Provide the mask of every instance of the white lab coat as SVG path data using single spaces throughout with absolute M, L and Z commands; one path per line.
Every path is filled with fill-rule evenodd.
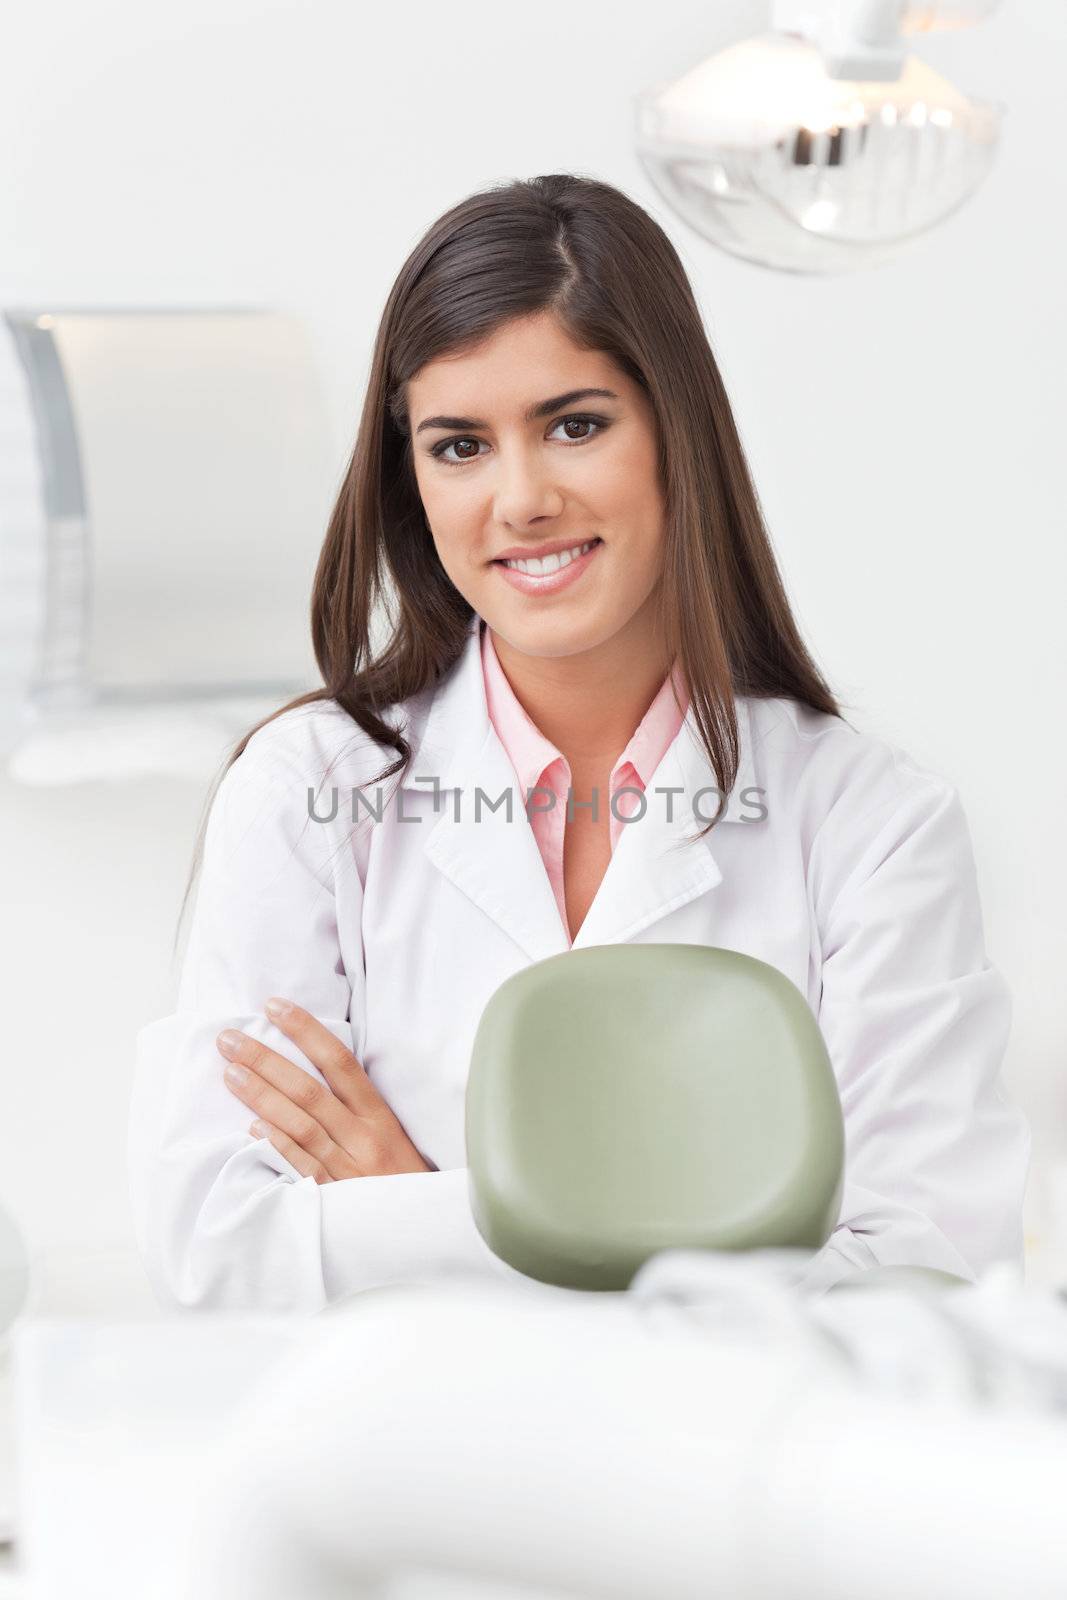
M 569 947 L 512 767 L 487 716 L 476 615 L 461 660 L 443 684 L 392 711 L 418 748 L 402 790 L 371 783 L 396 753 L 371 741 L 335 702 L 291 710 L 256 734 L 221 783 L 209 817 L 201 877 L 175 1012 L 140 1031 L 129 1132 L 131 1191 L 140 1250 L 158 1296 L 170 1306 L 314 1311 L 359 1288 L 471 1272 L 533 1285 L 491 1253 L 472 1222 L 465 1159 L 463 1099 L 474 1032 L 489 997 L 510 974 Z M 1022 1262 L 1022 1204 L 1030 1151 L 1029 1125 L 1003 1091 L 1000 1070 L 1010 1027 L 1010 991 L 986 956 L 973 850 L 956 789 L 892 745 L 788 699 L 737 698 L 741 763 L 726 817 L 699 843 L 684 840 L 715 813 L 715 775 L 686 721 L 651 780 L 645 815 L 626 825 L 574 944 L 689 942 L 737 949 L 777 966 L 800 989 L 819 1021 L 838 1080 L 846 1127 L 846 1172 L 839 1224 L 807 1274 L 816 1289 L 867 1265 L 921 1263 L 973 1279 L 995 1261 Z M 224 1026 L 240 1028 L 321 1077 L 262 1009 L 274 993 L 314 1012 L 355 1054 L 418 1148 L 440 1170 L 315 1183 L 247 1129 L 253 1114 L 225 1085 L 215 1037 Z M 353 790 L 382 807 L 379 822 L 364 805 L 352 830 Z M 477 789 L 491 801 L 512 790 L 512 821 L 503 805 L 475 807 Z

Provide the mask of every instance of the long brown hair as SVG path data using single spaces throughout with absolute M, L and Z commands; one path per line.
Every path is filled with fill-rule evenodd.
M 736 776 L 739 754 L 734 696 L 790 697 L 826 714 L 843 715 L 800 637 L 774 556 L 730 405 L 688 278 L 669 237 L 646 211 L 617 188 L 586 176 L 553 174 L 501 184 L 469 196 L 438 218 L 413 249 L 391 289 L 379 325 L 358 433 L 318 561 L 311 602 L 311 638 L 324 686 L 292 700 L 249 729 L 231 750 L 205 805 L 179 923 L 200 863 L 207 815 L 219 783 L 257 730 L 297 706 L 332 699 L 376 742 L 398 752 L 379 780 L 405 770 L 412 754 L 406 739 L 381 713 L 442 680 L 459 660 L 474 611 L 444 572 L 423 512 L 413 469 L 405 386 L 428 362 L 473 346 L 512 318 L 550 309 L 577 344 L 608 354 L 650 397 L 657 427 L 659 469 L 666 507 L 663 581 L 659 598 L 661 635 L 680 664 L 699 734 L 718 778 L 721 806 L 703 834 L 719 821 Z M 372 656 L 371 615 L 381 600 L 392 632 L 380 654 Z

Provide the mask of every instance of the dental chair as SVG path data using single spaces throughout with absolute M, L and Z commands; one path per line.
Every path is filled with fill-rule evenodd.
M 569 952 L 516 973 L 490 997 L 475 1037 L 466 1097 L 471 1206 L 490 1249 L 528 1277 L 578 1293 L 532 1295 L 508 1285 L 388 1285 L 332 1307 L 231 1428 L 232 1445 L 213 1461 L 177 1593 L 200 1600 L 355 1600 L 697 1600 L 714 1593 L 740 1600 L 997 1600 L 1005 1591 L 1058 1600 L 1067 1582 L 1060 1486 L 1067 1469 L 1067 1429 L 1047 1412 L 1067 1391 L 1067 1306 L 1012 1301 L 939 1272 L 883 1267 L 856 1276 L 867 1288 L 806 1298 L 789 1278 L 788 1263 L 820 1249 L 838 1219 L 844 1156 L 843 1116 L 826 1047 L 803 996 L 777 969 L 735 951 L 687 945 L 616 945 Z M 663 1270 L 677 1262 L 703 1264 L 700 1273 Z
M 835 1076 L 817 1022 L 799 990 L 779 969 L 735 950 L 684 944 L 618 944 L 570 951 L 534 964 L 509 978 L 491 995 L 475 1035 L 466 1096 L 466 1138 L 472 1212 L 486 1242 L 507 1264 L 542 1282 L 589 1290 L 625 1290 L 647 1259 L 663 1249 L 742 1250 L 771 1247 L 818 1249 L 837 1223 L 843 1182 L 844 1128 Z

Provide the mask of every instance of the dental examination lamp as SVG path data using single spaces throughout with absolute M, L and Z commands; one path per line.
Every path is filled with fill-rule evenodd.
M 466 1096 L 466 1139 L 472 1209 L 478 1229 L 496 1255 L 531 1278 L 576 1289 L 624 1291 L 649 1257 L 662 1250 L 819 1249 L 837 1223 L 843 1182 L 844 1129 L 836 1080 L 818 1024 L 799 989 L 775 967 L 735 950 L 673 943 L 602 945 L 551 956 L 509 977 L 490 997 L 476 1030 Z
M 763 266 L 792 272 L 833 273 L 880 265 L 956 211 L 987 177 L 998 146 L 1004 106 L 967 97 L 905 48 L 905 39 L 920 33 L 961 28 L 991 16 L 1000 0 L 772 0 L 770 31 L 715 53 L 672 83 L 658 84 L 636 99 L 637 154 L 657 190 L 677 214 L 707 240 L 738 257 Z

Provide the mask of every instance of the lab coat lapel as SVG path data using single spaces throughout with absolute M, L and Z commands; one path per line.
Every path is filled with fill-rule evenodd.
M 473 617 L 461 661 L 433 698 L 416 757 L 403 786 L 429 792 L 431 784 L 414 785 L 413 776 L 439 777 L 439 816 L 433 821 L 423 844 L 428 859 L 466 894 L 535 961 L 571 949 L 511 764 L 487 713 L 480 652 L 479 617 Z M 723 877 L 709 844 L 716 830 L 701 840 L 693 838 L 717 806 L 716 779 L 688 715 L 648 785 L 645 814 L 624 825 L 600 886 L 572 948 L 627 941 L 659 919 L 716 886 Z M 737 701 L 741 763 L 727 816 L 719 826 L 736 821 L 739 791 L 755 782 L 747 704 Z M 504 802 L 494 810 L 483 798 L 476 814 L 477 791 L 492 802 L 512 791 L 511 822 Z M 669 797 L 656 788 L 682 790 Z
M 695 834 L 700 826 L 694 817 L 675 740 L 665 753 L 645 791 L 645 813 L 623 825 L 600 886 L 575 939 L 573 948 L 628 941 L 666 914 L 716 886 L 723 876 L 706 840 L 687 842 L 686 835 Z M 706 797 L 700 803 L 709 817 L 714 813 L 715 797 Z M 656 790 L 683 790 L 669 795 Z
M 464 651 L 454 670 L 435 693 L 411 773 L 439 780 L 439 815 L 431 821 L 423 846 L 428 859 L 535 960 L 568 950 L 569 944 L 544 863 L 525 812 L 524 797 L 509 758 L 488 716 L 480 651 L 479 616 L 473 616 Z M 433 790 L 431 782 L 416 786 L 425 794 Z M 403 788 L 417 787 L 406 777 Z
M 673 911 L 716 887 L 724 876 L 711 846 L 719 827 L 734 825 L 744 818 L 740 795 L 756 784 L 749 705 L 744 697 L 735 699 L 739 745 L 739 766 L 727 809 L 716 828 L 702 838 L 696 837 L 715 813 L 720 801 L 716 775 L 701 743 L 691 709 L 647 784 L 645 813 L 624 824 L 598 891 L 574 941 L 574 948 L 630 940 Z

